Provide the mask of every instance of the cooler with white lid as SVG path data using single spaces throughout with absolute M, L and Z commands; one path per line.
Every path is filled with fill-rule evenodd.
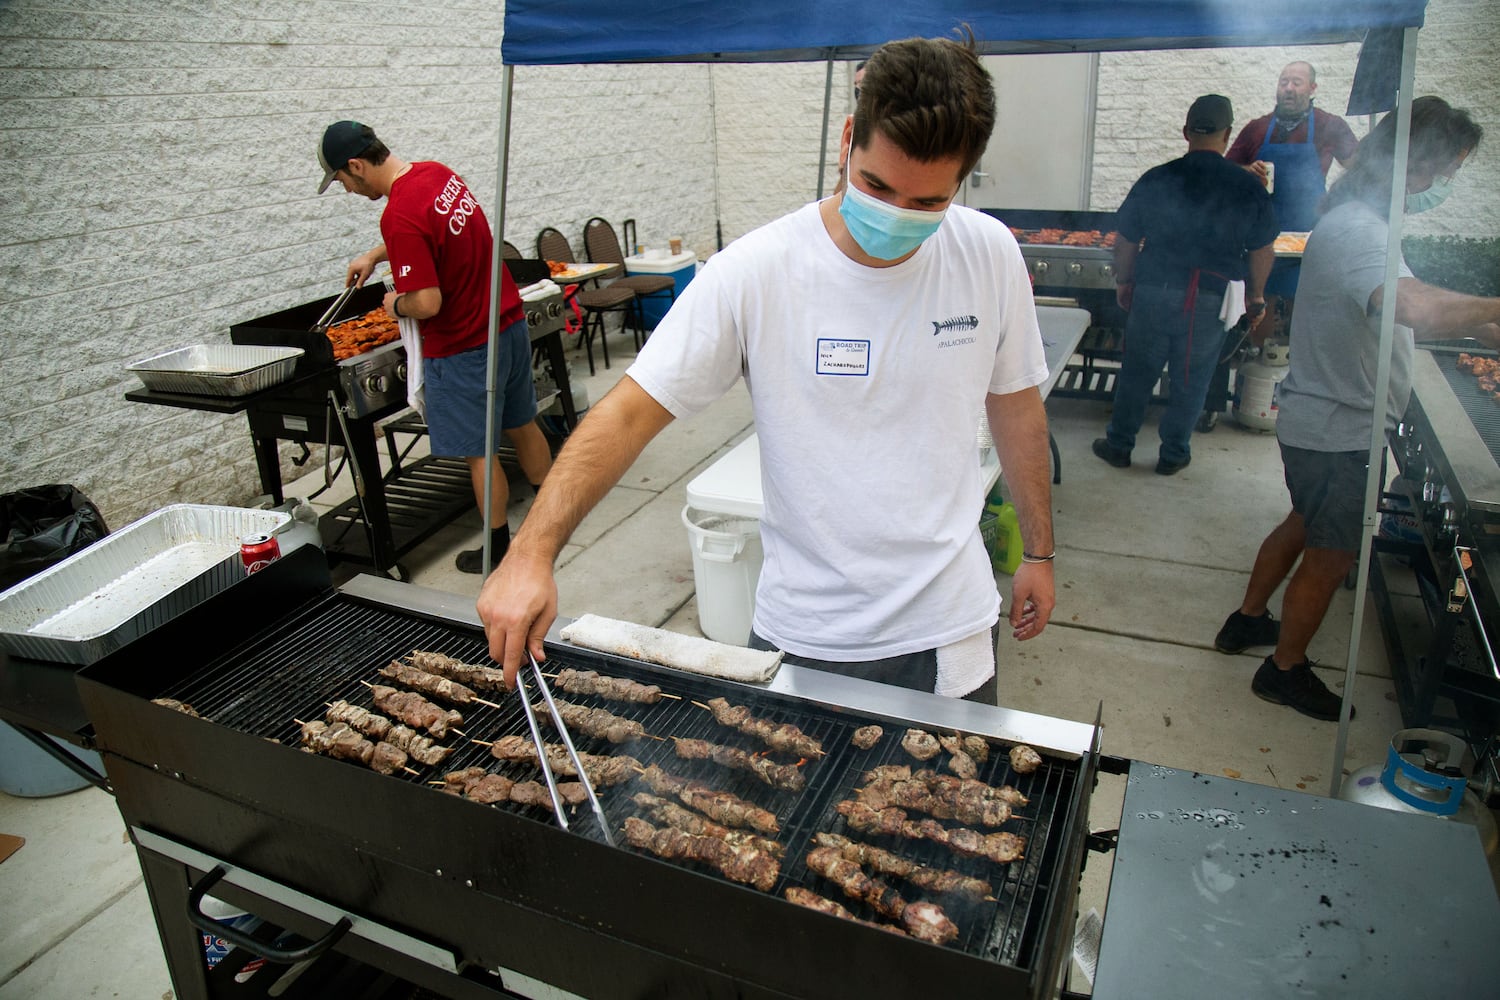
M 763 557 L 758 523 L 763 509 L 758 438 L 752 434 L 687 484 L 687 501 L 682 514 L 692 551 L 699 622 L 704 635 L 719 642 L 741 646 L 748 645 L 756 589 Z
M 666 275 L 672 277 L 675 283 L 674 298 L 671 302 L 663 295 L 649 295 L 641 299 L 647 328 L 652 330 L 663 317 L 676 297 L 680 297 L 696 272 L 697 262 L 695 253 L 687 250 L 674 255 L 663 249 L 654 250 L 648 249 L 642 253 L 625 257 L 625 272 L 630 275 Z

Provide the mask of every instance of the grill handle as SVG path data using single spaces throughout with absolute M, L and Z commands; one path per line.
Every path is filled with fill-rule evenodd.
M 347 915 L 343 916 L 320 938 L 301 948 L 277 948 L 266 942 L 259 941 L 249 934 L 206 915 L 200 910 L 203 896 L 226 875 L 224 865 L 217 865 L 196 882 L 190 889 L 187 902 L 188 918 L 191 924 L 202 932 L 222 938 L 234 946 L 273 963 L 290 965 L 318 957 L 339 941 L 352 926 L 352 921 Z

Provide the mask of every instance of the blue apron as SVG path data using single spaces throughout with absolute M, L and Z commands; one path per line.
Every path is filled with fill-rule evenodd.
M 1316 221 L 1316 209 L 1326 190 L 1320 157 L 1315 145 L 1314 124 L 1315 113 L 1310 107 L 1307 122 L 1307 139 L 1301 143 L 1274 143 L 1270 141 L 1275 128 L 1275 119 L 1268 123 L 1264 139 L 1257 155 L 1258 159 L 1274 164 L 1274 187 L 1271 197 L 1279 229 L 1284 232 L 1309 232 Z M 1295 294 L 1301 261 L 1277 258 L 1266 287 L 1267 293 L 1290 298 Z

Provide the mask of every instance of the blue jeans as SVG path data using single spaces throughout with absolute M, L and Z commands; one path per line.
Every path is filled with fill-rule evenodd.
M 1161 460 L 1176 464 L 1185 462 L 1191 457 L 1191 436 L 1214 373 L 1225 332 L 1220 316 L 1223 292 L 1199 290 L 1191 316 L 1184 311 L 1185 289 L 1137 284 L 1127 320 L 1124 356 L 1116 384 L 1113 413 L 1105 435 L 1113 448 L 1128 453 L 1134 446 L 1155 386 L 1165 365 L 1169 376 L 1169 400 L 1159 426 Z

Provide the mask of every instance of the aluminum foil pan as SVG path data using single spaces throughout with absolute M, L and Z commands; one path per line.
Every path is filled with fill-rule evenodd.
M 181 504 L 168 506 L 129 525 L 0 594 L 0 646 L 15 654 L 44 661 L 89 664 L 216 594 L 245 576 L 238 550 L 242 536 L 256 532 L 275 533 L 291 521 L 289 513 L 219 506 Z
M 302 348 L 238 345 L 203 345 L 199 344 L 177 349 L 132 363 L 125 369 L 136 374 L 148 390 L 216 396 L 238 396 L 251 394 L 273 386 L 291 377 L 297 361 L 304 352 Z

